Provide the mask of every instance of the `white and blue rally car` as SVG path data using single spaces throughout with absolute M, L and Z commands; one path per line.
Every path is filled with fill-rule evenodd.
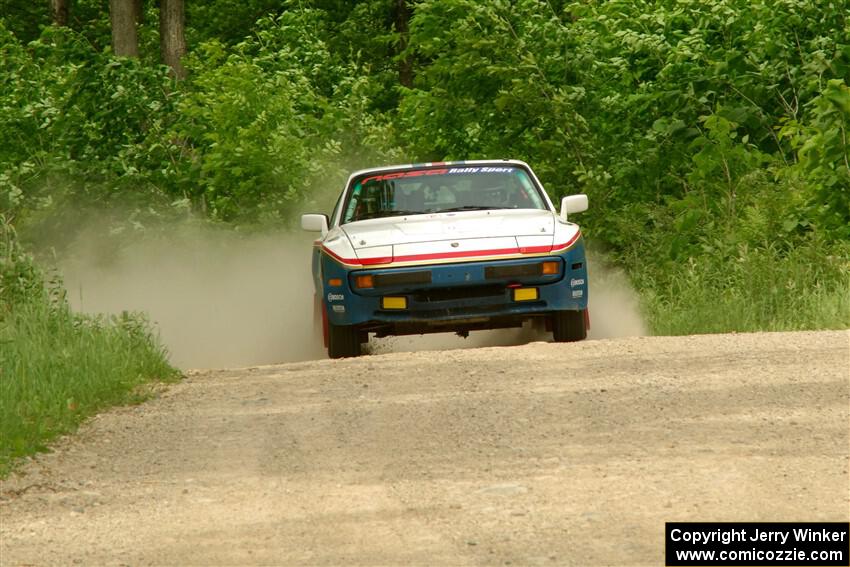
M 316 318 L 321 320 L 325 344 L 331 358 L 358 356 L 372 332 L 376 337 L 451 331 L 466 336 L 469 331 L 521 326 L 526 320 L 535 320 L 553 333 L 555 342 L 584 340 L 589 327 L 587 263 L 579 226 L 569 221 L 567 215 L 587 210 L 587 195 L 564 196 L 559 214 L 528 164 L 514 160 L 489 160 L 402 165 L 357 171 L 351 175 L 330 218 L 322 214 L 305 214 L 301 219 L 303 229 L 322 233 L 314 243 L 312 266 L 315 288 Z

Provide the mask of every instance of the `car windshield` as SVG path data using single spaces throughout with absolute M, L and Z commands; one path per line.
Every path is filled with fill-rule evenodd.
M 525 170 L 519 167 L 478 166 L 442 168 L 412 169 L 385 173 L 367 174 L 355 181 L 344 206 L 341 224 L 374 218 L 459 211 L 498 209 L 547 209 L 545 200 Z

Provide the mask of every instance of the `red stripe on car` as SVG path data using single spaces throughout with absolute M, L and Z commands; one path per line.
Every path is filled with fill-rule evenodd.
M 325 247 L 321 249 L 339 262 L 350 265 L 360 265 L 364 266 L 386 264 L 397 262 L 404 262 L 475 257 L 520 254 L 548 253 L 564 250 L 576 242 L 581 235 L 578 231 L 570 240 L 565 243 L 548 246 L 536 246 L 496 249 L 423 254 L 389 257 L 381 257 L 357 259 L 343 258 Z

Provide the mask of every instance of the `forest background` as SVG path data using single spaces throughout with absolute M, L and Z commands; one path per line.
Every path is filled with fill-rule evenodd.
M 587 193 L 592 206 L 581 221 L 590 245 L 629 274 L 652 332 L 664 334 L 850 327 L 850 33 L 848 0 L 660 0 L 656 1 L 474 0 L 188 0 L 0 0 L 0 407 L 0 474 L 5 456 L 23 454 L 100 406 L 125 399 L 141 381 L 174 374 L 142 317 L 94 318 L 73 314 L 46 268 L 94 213 L 111 234 L 130 240 L 190 217 L 238 231 L 287 226 L 305 209 L 326 207 L 350 170 L 381 164 L 510 157 L 530 162 L 554 200 L 566 194 Z M 95 384 L 86 395 L 71 380 L 43 377 L 98 372 L 81 369 L 80 361 L 102 366 L 102 384 L 120 384 L 111 395 Z M 103 354 L 114 351 L 127 369 L 123 378 L 111 370 L 117 363 Z

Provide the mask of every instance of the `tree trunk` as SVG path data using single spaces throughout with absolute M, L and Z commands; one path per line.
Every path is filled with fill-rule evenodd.
M 408 46 L 409 34 L 409 30 L 410 10 L 406 0 L 395 0 L 395 24 L 399 37 L 398 48 L 397 52 L 401 55 Z M 398 65 L 399 82 L 403 87 L 412 88 L 413 84 L 413 67 L 411 58 L 408 55 L 399 60 Z
M 139 55 L 138 37 L 136 23 L 136 17 L 135 0 L 109 0 L 110 19 L 112 31 L 112 41 L 113 51 L 116 56 L 135 57 Z
M 69 12 L 68 0 L 50 0 L 51 15 L 53 23 L 58 26 L 66 26 L 68 22 Z
M 133 7 L 136 23 L 137 25 L 141 25 L 143 23 L 144 17 L 143 0 L 133 0 Z
M 186 71 L 182 64 L 181 59 L 187 52 L 187 48 L 184 34 L 185 14 L 184 0 L 160 0 L 160 44 L 162 59 L 172 70 L 173 75 L 178 79 L 183 79 L 186 75 Z

